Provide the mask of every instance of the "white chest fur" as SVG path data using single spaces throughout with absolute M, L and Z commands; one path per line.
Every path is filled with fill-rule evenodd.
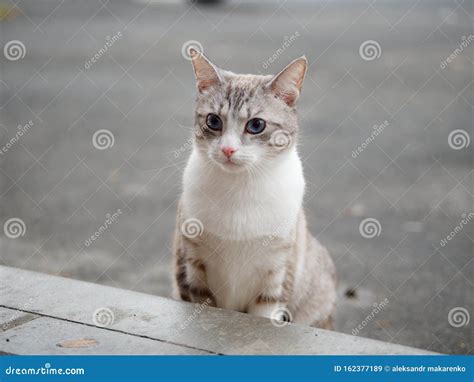
M 217 306 L 228 309 L 245 311 L 249 304 L 264 288 L 264 282 L 269 271 L 284 269 L 286 261 L 285 253 L 275 253 L 270 246 L 265 246 L 261 239 L 246 241 L 225 241 L 213 237 L 204 249 L 198 249 L 198 255 L 206 264 L 206 275 L 208 285 L 216 300 Z M 215 247 L 215 251 L 206 249 Z
M 196 218 L 202 223 L 204 232 L 202 238 L 206 244 L 196 249 L 197 254 L 206 264 L 207 281 L 220 307 L 242 311 L 247 305 L 262 289 L 262 281 L 269 270 L 277 270 L 285 267 L 286 258 L 283 254 L 274 252 L 268 242 L 274 243 L 276 237 L 286 238 L 295 227 L 302 204 L 304 189 L 304 181 L 301 162 L 295 149 L 284 157 L 279 159 L 271 168 L 259 174 L 251 175 L 244 173 L 232 174 L 226 173 L 204 160 L 195 152 L 191 155 L 184 174 L 184 187 L 181 207 L 184 219 Z
M 271 167 L 251 175 L 246 173 L 233 174 L 224 172 L 203 159 L 196 151 L 192 153 L 184 173 L 182 207 L 185 219 L 196 218 L 200 220 L 203 226 L 204 230 L 223 239 L 237 241 L 245 241 L 272 235 L 286 236 L 296 223 L 298 214 L 301 208 L 304 191 L 304 180 L 301 163 L 297 153 L 294 149 L 283 157 L 275 160 Z

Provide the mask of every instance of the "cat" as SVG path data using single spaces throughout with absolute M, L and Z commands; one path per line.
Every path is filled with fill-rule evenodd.
M 298 128 L 296 106 L 308 63 L 304 56 L 293 61 L 275 76 L 265 75 L 236 74 L 218 68 L 201 53 L 191 48 L 190 53 L 196 79 L 197 93 L 192 151 L 183 175 L 183 192 L 178 206 L 176 227 L 174 236 L 175 274 L 174 297 L 186 301 L 206 304 L 279 320 L 332 329 L 331 319 L 336 299 L 335 267 L 327 251 L 308 231 L 302 206 L 305 184 L 301 162 L 296 147 Z

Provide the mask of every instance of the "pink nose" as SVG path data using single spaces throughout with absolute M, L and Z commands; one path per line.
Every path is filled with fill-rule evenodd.
M 230 159 L 230 158 L 235 152 L 237 150 L 231 147 L 222 147 L 222 151 L 227 158 Z

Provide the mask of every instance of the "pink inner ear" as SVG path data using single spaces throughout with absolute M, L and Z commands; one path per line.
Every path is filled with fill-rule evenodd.
M 203 67 L 201 66 L 196 73 L 197 75 L 197 86 L 199 91 L 202 91 L 208 89 L 209 87 L 217 85 L 219 83 L 219 79 L 215 71 L 211 66 L 207 67 Z
M 278 83 L 284 79 L 280 79 L 273 84 L 272 85 L 272 89 L 276 96 L 280 98 L 288 104 L 289 106 L 293 106 L 298 97 L 299 93 L 298 88 L 299 86 L 289 81 L 285 84 Z
M 291 89 L 286 89 L 286 91 L 283 91 L 283 89 L 279 89 L 281 90 L 276 90 L 276 96 L 282 99 L 286 103 L 290 106 L 293 106 L 298 96 L 298 92 L 294 90 L 295 91 L 291 91 Z
M 203 91 L 216 84 L 216 81 L 212 79 L 203 79 L 198 81 L 198 89 L 199 91 Z
M 215 68 L 213 66 L 202 54 L 194 54 L 192 62 L 194 67 L 197 83 L 197 87 L 200 92 L 204 91 L 210 87 L 218 84 L 220 80 Z
M 290 106 L 294 105 L 299 95 L 301 88 L 305 72 L 305 64 L 303 64 L 299 61 L 296 61 L 283 70 L 273 82 L 271 88 L 275 95 L 283 100 Z
M 302 77 L 297 77 L 294 82 L 295 82 L 295 85 L 297 89 L 301 89 L 302 85 L 303 79 Z

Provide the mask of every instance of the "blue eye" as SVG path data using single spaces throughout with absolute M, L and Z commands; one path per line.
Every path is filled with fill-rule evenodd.
M 246 125 L 246 131 L 251 134 L 258 134 L 264 131 L 265 127 L 266 127 L 266 123 L 263 119 L 259 118 L 256 118 L 249 120 Z
M 211 113 L 207 115 L 206 121 L 206 125 L 212 130 L 213 130 L 217 131 L 222 130 L 223 125 L 222 121 L 219 116 L 213 113 Z

